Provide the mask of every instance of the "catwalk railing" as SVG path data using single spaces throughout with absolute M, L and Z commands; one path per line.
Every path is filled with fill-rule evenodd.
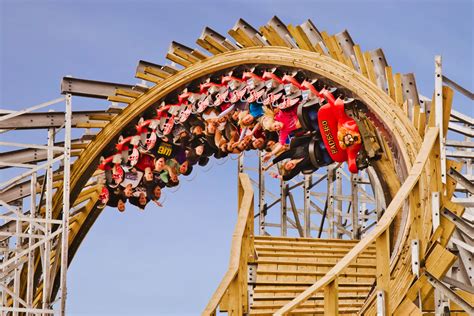
M 229 267 L 221 282 L 211 298 L 202 315 L 215 315 L 218 307 L 221 312 L 227 312 L 231 315 L 242 315 L 248 312 L 247 287 L 247 265 L 254 260 L 254 243 L 253 239 L 254 233 L 254 191 L 248 175 L 243 173 L 239 173 L 238 180 L 238 219 L 233 234 Z

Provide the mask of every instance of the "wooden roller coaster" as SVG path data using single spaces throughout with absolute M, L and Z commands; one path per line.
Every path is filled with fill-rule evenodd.
M 299 71 L 360 101 L 367 109 L 366 129 L 375 131 L 383 156 L 371 164 L 367 180 L 352 176 L 348 199 L 339 178 L 345 173 L 340 166 L 327 166 L 327 195 L 311 194 L 315 185 L 308 174 L 300 184 L 283 183 L 281 194 L 271 206 L 266 203 L 263 182 L 265 171 L 261 164 L 258 168 L 258 213 L 254 215 L 254 186 L 240 159 L 238 179 L 238 217 L 232 239 L 229 267 L 202 314 L 210 316 L 222 311 L 232 315 L 337 315 L 341 314 L 386 315 L 474 315 L 473 244 L 474 190 L 472 173 L 474 118 L 452 109 L 454 90 L 472 101 L 474 95 L 442 74 L 441 57 L 435 59 L 435 87 L 432 99 L 418 95 L 414 74 L 393 73 L 381 49 L 363 52 L 346 31 L 332 35 L 321 31 L 309 20 L 298 26 L 286 25 L 276 17 L 257 30 L 242 19 L 228 32 L 232 40 L 206 27 L 196 43 L 209 53 L 173 42 L 166 56 L 173 64 L 164 66 L 140 60 L 135 76 L 142 81 L 135 85 L 119 84 L 64 77 L 61 88 L 66 104 L 66 112 L 31 112 L 52 105 L 53 101 L 22 111 L 1 111 L 0 128 L 4 133 L 26 129 L 48 129 L 47 145 L 22 144 L 23 149 L 0 153 L 0 169 L 27 168 L 27 172 L 0 183 L 1 225 L 0 284 L 2 291 L 0 310 L 2 315 L 65 314 L 66 271 L 81 243 L 101 213 L 99 198 L 104 176 L 102 170 L 97 169 L 101 157 L 112 150 L 122 132 L 132 127 L 164 100 L 211 77 L 242 68 L 275 67 L 290 71 Z M 102 111 L 71 111 L 72 95 L 109 100 L 112 106 Z M 277 225 L 280 236 L 267 234 L 265 216 L 276 202 L 281 204 L 281 223 Z M 290 190 L 299 185 L 304 189 L 304 209 L 300 211 Z M 358 215 L 359 203 L 375 202 L 378 213 Z M 364 183 L 371 186 L 374 197 L 363 196 L 353 190 Z M 327 197 L 325 211 L 311 201 L 312 196 Z M 313 212 L 323 219 L 321 227 L 314 228 L 311 223 Z M 342 222 L 342 201 L 349 202 L 350 212 Z M 85 132 L 81 138 L 71 139 L 71 128 Z M 61 306 L 55 311 L 52 306 L 60 292 Z M 298 237 L 288 237 L 288 228 L 296 230 Z M 1 146 L 19 146 L 13 143 L 1 142 Z M 64 142 L 57 139 L 64 128 Z M 367 226 L 359 227 L 368 218 Z

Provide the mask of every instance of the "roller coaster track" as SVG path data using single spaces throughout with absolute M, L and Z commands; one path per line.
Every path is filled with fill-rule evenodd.
M 470 151 L 446 151 L 447 145 L 455 148 L 472 146 L 472 142 L 446 141 L 448 130 L 473 138 L 473 119 L 467 115 L 451 110 L 454 91 L 450 86 L 471 99 L 473 94 L 441 75 L 439 64 L 433 101 L 418 95 L 413 74 L 392 73 L 381 49 L 364 52 L 355 44 L 347 31 L 332 35 L 319 31 L 310 20 L 298 26 L 285 25 L 276 17 L 257 30 L 241 19 L 229 32 L 234 41 L 206 27 L 196 43 L 211 54 L 173 42 L 166 56 L 174 64 L 164 67 L 140 60 L 135 77 L 153 85 L 127 85 L 96 82 L 65 77 L 61 91 L 69 98 L 74 95 L 102 98 L 113 102 L 113 106 L 105 111 L 72 113 L 71 128 L 100 130 L 71 142 L 73 161 L 70 176 L 70 206 L 67 266 L 71 262 L 82 242 L 101 212 L 98 201 L 102 173 L 97 169 L 100 157 L 110 151 L 123 131 L 128 130 L 160 102 L 203 79 L 240 67 L 281 67 L 287 70 L 303 71 L 341 90 L 346 96 L 355 98 L 367 106 L 370 123 L 378 132 L 384 151 L 383 158 L 373 164 L 387 207 L 375 225 L 360 240 L 300 238 L 254 236 L 253 189 L 248 175 L 239 173 L 239 214 L 233 237 L 229 268 L 202 315 L 215 315 L 218 310 L 234 315 L 252 314 L 259 315 L 311 314 L 420 315 L 424 312 L 438 313 L 446 306 L 459 315 L 473 313 L 472 266 L 465 265 L 462 253 L 472 248 L 472 223 L 462 217 L 467 205 L 453 199 L 456 189 L 473 195 L 471 179 L 462 176 L 465 161 L 473 160 Z M 22 272 L 14 278 L 8 278 L 9 266 L 3 264 L 1 279 L 8 280 L 2 291 L 3 313 L 26 312 L 28 307 L 38 314 L 55 300 L 60 287 L 60 242 L 56 242 L 50 250 L 50 267 L 45 277 L 40 258 L 45 254 L 37 255 L 33 263 L 16 266 Z M 0 129 L 62 128 L 60 113 L 42 123 L 43 115 L 39 113 L 23 120 L 21 116 L 0 120 Z M 38 177 L 36 184 L 17 182 L 0 192 L 0 200 L 10 203 L 41 193 L 45 178 Z M 0 154 L 1 163 L 33 164 L 46 160 L 47 155 L 38 148 Z M 52 220 L 61 220 L 63 212 L 63 168 L 54 171 L 51 211 Z M 469 271 L 470 281 L 455 281 L 450 271 L 454 264 Z M 40 198 L 39 214 L 46 212 Z M 17 296 L 26 309 L 18 309 Z M 12 223 L 6 221 L 2 229 L 8 230 Z M 27 231 L 28 225 L 24 223 L 20 230 Z M 458 246 L 453 248 L 453 233 Z M 5 255 L 2 262 L 7 262 L 10 257 Z

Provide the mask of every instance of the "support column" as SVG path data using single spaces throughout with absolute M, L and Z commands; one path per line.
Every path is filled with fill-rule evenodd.
M 50 282 L 51 242 L 52 241 L 48 240 L 44 243 L 43 270 L 43 278 L 42 305 L 43 309 L 50 309 L 50 300 L 49 295 L 51 286 Z M 46 169 L 46 187 L 45 220 L 46 218 L 45 226 L 45 230 L 44 237 L 47 239 L 51 234 L 52 225 L 51 225 L 50 221 L 52 218 L 52 200 L 54 192 L 53 191 L 53 166 L 51 163 Z M 51 128 L 48 131 L 48 147 L 49 147 L 47 151 L 48 163 L 52 162 L 54 156 L 52 147 L 54 146 L 55 129 Z
M 20 297 L 20 280 L 21 268 L 19 260 L 20 259 L 18 256 L 16 261 L 15 259 L 15 265 L 13 283 L 13 292 L 16 296 Z M 16 223 L 15 227 L 16 239 L 16 247 L 15 247 L 17 251 L 21 251 L 23 247 L 22 244 L 22 240 L 24 240 L 20 237 L 22 234 L 22 222 L 19 217 Z M 23 200 L 15 202 L 16 209 L 19 213 L 23 214 Z M 13 308 L 19 308 L 19 299 L 15 298 L 13 300 Z M 13 312 L 13 316 L 17 316 L 19 315 L 17 311 Z
M 338 227 L 342 227 L 342 215 L 343 213 L 342 204 L 343 206 L 341 198 L 336 200 L 335 211 L 337 225 L 332 225 L 332 229 L 335 234 L 335 238 L 341 239 L 343 235 L 338 228 Z M 335 179 L 336 195 L 340 197 L 341 197 L 343 193 L 342 188 L 342 175 L 339 167 L 336 170 Z
M 384 309 L 388 315 L 389 311 L 390 285 L 390 252 L 389 231 L 387 230 L 376 239 L 376 289 L 378 294 L 383 293 L 382 297 L 383 301 Z
M 327 231 L 327 238 L 334 238 L 335 228 L 334 222 L 335 216 L 334 211 L 335 213 L 335 208 L 334 202 L 335 204 L 334 191 L 334 181 L 335 167 L 332 165 L 327 167 L 327 206 L 326 217 L 328 230 Z M 321 229 L 325 229 L 322 226 Z
M 338 282 L 337 277 L 335 280 L 330 283 L 325 287 L 324 294 L 324 315 L 338 315 Z
M 72 102 L 71 94 L 67 94 L 65 102 L 66 103 L 65 120 L 65 129 L 64 152 L 63 190 L 63 201 L 62 224 L 61 267 L 60 282 L 61 294 L 60 315 L 66 315 L 66 310 L 67 288 L 66 283 L 67 279 L 68 257 L 69 214 L 70 208 L 70 168 L 71 146 L 71 124 Z
M 443 122 L 444 109 L 443 108 L 443 88 L 442 65 L 442 59 L 440 55 L 436 55 L 435 58 L 435 99 L 435 126 L 439 128 L 440 159 L 441 161 L 441 179 L 443 184 L 446 184 L 446 175 L 447 177 L 446 168 L 446 160 L 445 141 L 446 141 L 444 133 Z
M 27 268 L 27 285 L 26 300 L 27 304 L 32 305 L 33 301 L 34 285 L 34 269 L 35 255 L 35 251 L 29 251 L 28 255 Z M 36 217 L 36 195 L 37 177 L 37 173 L 33 173 L 31 176 L 30 189 L 30 213 L 29 218 L 32 219 Z M 35 230 L 33 226 L 32 222 L 29 223 L 28 232 L 29 235 L 28 240 L 28 246 L 30 250 L 34 243 L 33 234 L 35 234 Z M 27 316 L 31 315 L 30 313 L 26 313 Z
M 281 191 L 280 195 L 281 201 L 280 199 L 281 213 L 281 236 L 287 236 L 287 225 L 288 221 L 287 214 L 287 200 L 288 186 L 286 182 L 282 180 L 280 182 L 280 191 Z
M 359 217 L 359 206 L 358 185 L 358 178 L 356 174 L 352 174 L 351 177 L 351 184 L 352 206 L 352 239 L 358 239 L 360 238 Z
M 258 192 L 259 196 L 259 201 L 258 205 L 259 209 L 259 235 L 264 235 L 265 233 L 265 214 L 266 210 L 265 195 L 265 174 L 263 162 L 263 153 L 260 151 L 258 151 L 259 165 L 258 163 L 259 173 L 259 180 L 258 178 L 259 184 L 259 188 Z
M 310 190 L 312 179 L 312 175 L 309 175 L 305 174 L 304 177 L 304 183 L 303 187 L 304 191 L 304 237 L 311 237 L 311 216 L 310 203 Z

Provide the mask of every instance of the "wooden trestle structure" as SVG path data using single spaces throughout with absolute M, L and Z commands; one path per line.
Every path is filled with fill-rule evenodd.
M 372 186 L 384 199 L 371 227 L 356 235 L 356 226 L 362 221 L 353 215 L 350 227 L 337 222 L 337 197 L 331 196 L 334 207 L 321 238 L 313 238 L 306 204 L 312 204 L 308 193 L 304 214 L 293 208 L 293 219 L 285 212 L 293 207 L 286 203 L 289 190 L 281 202 L 285 220 L 280 223 L 281 236 L 265 235 L 264 199 L 259 191 L 258 230 L 254 226 L 254 192 L 250 177 L 240 169 L 238 218 L 233 235 L 229 268 L 202 315 L 215 315 L 218 311 L 236 315 L 336 315 L 340 314 L 387 315 L 405 315 L 440 314 L 449 307 L 452 316 L 473 313 L 473 216 L 472 153 L 474 118 L 451 109 L 455 89 L 472 100 L 472 94 L 441 74 L 441 59 L 436 58 L 435 91 L 432 100 L 418 95 L 414 75 L 395 73 L 388 64 L 381 49 L 363 52 L 346 31 L 332 35 L 321 31 L 309 20 L 298 26 L 286 25 L 276 17 L 257 30 L 242 19 L 228 32 L 232 40 L 206 27 L 196 43 L 209 53 L 173 42 L 166 56 L 173 64 L 164 66 L 140 60 L 135 76 L 142 81 L 135 86 L 70 78 L 63 78 L 62 91 L 68 102 L 73 95 L 110 100 L 112 106 L 104 111 L 72 112 L 69 122 L 72 129 L 85 129 L 84 137 L 64 142 L 72 157 L 70 177 L 64 182 L 65 166 L 50 171 L 51 181 L 45 185 L 47 174 L 24 182 L 14 181 L 0 188 L 0 200 L 10 213 L 3 216 L 0 280 L 2 286 L 1 311 L 6 315 L 22 313 L 47 314 L 60 289 L 65 301 L 65 268 L 71 262 L 81 243 L 102 211 L 97 206 L 103 175 L 97 169 L 101 155 L 114 144 L 122 131 L 132 126 L 154 105 L 196 81 L 240 67 L 274 67 L 302 71 L 341 89 L 347 95 L 358 99 L 368 107 L 370 121 L 384 147 L 382 159 L 373 164 Z M 22 129 L 62 129 L 64 112 L 55 114 L 39 113 L 0 114 L 0 129 L 7 131 Z M 57 157 L 51 149 L 38 147 L 0 153 L 1 168 L 30 166 Z M 42 220 L 50 234 L 45 244 L 33 247 L 40 235 L 33 224 L 32 215 Z M 17 207 L 21 201 L 32 196 L 37 212 Z M 446 139 L 449 130 L 467 137 L 464 141 Z M 289 221 L 301 237 L 287 237 L 286 232 Z M 51 235 L 51 229 L 61 224 L 69 229 Z M 50 139 L 47 145 L 59 147 L 63 144 Z M 66 212 L 63 207 L 64 199 L 71 203 Z M 68 253 L 62 266 L 59 255 Z M 21 210 L 17 220 L 11 218 Z M 351 226 L 353 233 L 344 234 Z M 28 256 L 23 261 L 19 254 Z

